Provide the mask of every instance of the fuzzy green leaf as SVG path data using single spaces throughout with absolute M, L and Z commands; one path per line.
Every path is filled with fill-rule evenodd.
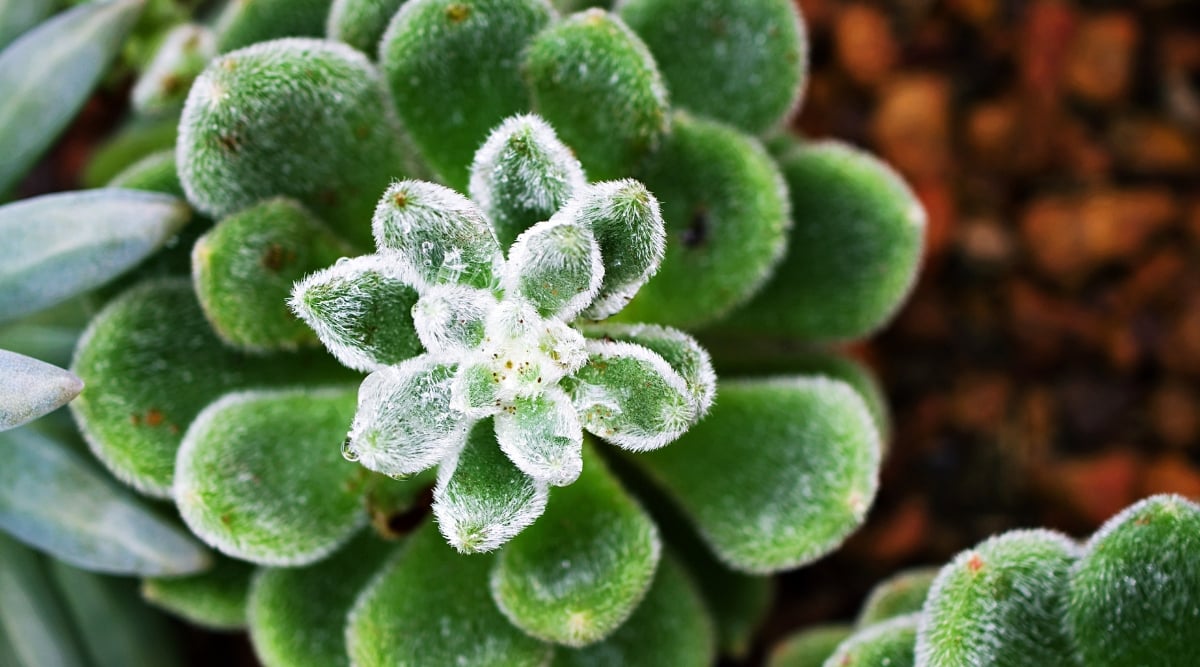
M 1183 667 L 1196 664 L 1195 638 L 1200 616 L 1200 505 L 1179 496 L 1159 495 L 1140 501 L 1111 519 L 1093 535 L 1070 575 L 1069 602 L 1066 623 L 1085 665 Z
M 518 536 L 501 552 L 491 578 L 491 590 L 500 609 L 514 624 L 531 635 L 547 641 L 578 647 L 592 644 L 612 634 L 633 613 L 651 584 L 661 551 L 660 537 L 653 522 L 606 468 L 596 452 L 589 447 L 585 469 L 577 481 L 553 492 L 545 515 Z
M 885 665 L 889 667 L 911 667 L 915 665 L 914 647 L 918 625 L 921 620 L 921 614 L 915 613 L 892 619 L 858 630 L 840 644 L 834 652 L 824 663 L 823 667 L 876 667 Z M 974 666 L 980 663 L 954 663 L 963 667 L 970 665 Z
M 358 667 L 423 667 L 427 665 L 455 665 L 459 667 L 539 667 L 549 662 L 552 648 L 519 632 L 499 611 L 487 590 L 488 574 L 494 562 L 492 555 L 459 555 L 446 545 L 430 521 L 411 537 L 399 556 L 386 566 L 360 596 L 352 608 L 346 633 L 351 662 Z
M 36 430 L 25 428 L 0 435 L 0 456 L 5 460 L 0 469 L 0 528 L 59 559 L 81 568 L 117 574 L 180 575 L 200 571 L 210 565 L 210 554 L 189 534 L 163 518 L 81 460 L 67 445 Z
M 56 10 L 60 4 L 55 0 L 0 0 L 0 50 L 4 49 L 7 45 L 26 31 L 37 25 Z
M 217 54 L 216 39 L 210 28 L 197 24 L 182 24 L 167 33 L 150 63 L 139 78 L 131 94 L 133 108 L 143 114 L 167 113 L 181 108 L 186 98 L 189 88 L 205 67 Z
M 331 39 L 344 42 L 373 58 L 377 56 L 378 47 L 386 28 L 405 0 L 333 0 L 326 22 L 326 36 Z
M 507 249 L 520 234 L 536 223 L 548 219 L 587 184 L 579 159 L 558 138 L 553 128 L 538 116 L 529 114 L 510 117 L 494 129 L 475 155 L 471 168 L 469 190 L 472 200 L 478 204 L 493 226 L 502 248 Z
M 528 398 L 518 397 L 495 416 L 495 433 L 500 448 L 523 472 L 536 480 L 557 486 L 572 484 L 579 477 L 582 467 L 582 428 L 570 399 L 559 387 L 549 387 L 539 396 Z
M 600 9 L 591 9 L 571 16 L 539 33 L 531 43 L 524 58 L 523 72 L 532 95 L 535 110 L 555 127 L 563 141 L 574 150 L 586 171 L 595 179 L 606 180 L 626 175 L 641 160 L 656 149 L 670 125 L 667 95 L 661 76 L 649 51 L 641 41 L 618 17 Z
M 214 630 L 238 630 L 246 627 L 246 607 L 249 588 L 256 567 L 252 564 L 226 557 L 218 557 L 214 567 L 203 573 L 185 577 L 144 579 L 141 585 L 142 596 L 149 602 L 192 623 Z
M 418 336 L 424 348 L 434 354 L 449 353 L 466 354 L 479 347 L 485 337 L 485 324 L 487 316 L 496 305 L 496 299 L 490 291 L 458 285 L 436 285 L 425 289 L 412 310 L 413 321 Z
M 330 11 L 331 0 L 230 0 L 217 20 L 216 30 L 219 51 L 223 53 L 254 44 L 287 37 L 317 37 L 323 34 L 326 18 Z
M 882 327 L 899 308 L 913 286 L 921 259 L 926 220 L 925 211 L 911 190 L 891 168 L 866 152 L 837 142 L 828 141 L 796 146 L 779 160 L 790 190 L 793 220 L 787 255 L 772 279 L 752 301 L 729 318 L 721 327 L 746 335 L 771 334 L 814 340 L 844 340 L 864 337 Z
M 99 286 L 132 267 L 157 250 L 190 219 L 191 213 L 183 201 L 171 196 L 119 189 L 104 189 L 48 195 L 0 206 L 0 236 L 6 240 L 0 248 L 0 321 L 11 319 L 50 306 L 76 294 Z
M 635 344 L 648 349 L 662 357 L 683 379 L 688 389 L 697 418 L 702 418 L 710 408 L 716 395 L 717 379 L 709 354 L 696 340 L 682 331 L 657 325 L 602 323 L 583 327 L 583 331 L 588 338 L 607 339 Z
M 535 224 L 520 235 L 509 251 L 509 258 L 501 283 L 507 293 L 519 295 L 535 307 L 539 315 L 569 321 L 590 305 L 601 287 L 604 269 L 599 245 L 589 227 L 561 218 L 556 218 Z
M 738 570 L 763 574 L 794 568 L 816 560 L 840 544 L 862 521 L 875 496 L 880 462 L 879 435 L 861 397 L 846 383 L 825 378 L 781 377 L 776 379 L 728 381 L 719 386 L 720 399 L 707 418 L 691 429 L 673 446 L 632 459 L 645 468 L 675 497 L 708 544 L 725 563 Z
M 620 16 L 646 43 L 658 64 L 676 106 L 728 123 L 756 136 L 781 122 L 799 102 L 806 66 L 806 41 L 797 6 L 790 0 L 624 0 L 619 6 Z
M 80 109 L 118 51 L 126 35 L 142 10 L 145 0 L 99 0 L 64 12 L 25 34 L 0 52 L 0 99 L 6 100 L 0 107 L 0 146 L 4 146 L 5 155 L 0 164 L 0 192 L 6 192 L 33 165 Z M 9 232 L 2 232 L 0 236 L 9 237 Z
M 864 603 L 855 624 L 860 628 L 902 615 L 921 611 L 939 568 L 931 567 L 907 570 L 892 576 L 876 585 Z
M 642 172 L 642 181 L 660 199 L 667 232 L 667 250 L 659 272 L 621 314 L 621 320 L 657 322 L 687 328 L 715 321 L 752 296 L 765 283 L 784 251 L 791 222 L 786 185 L 778 168 L 757 140 L 732 128 L 682 113 L 676 114 L 673 130 L 662 149 L 652 158 Z
M 822 667 L 827 659 L 831 656 L 841 643 L 851 635 L 853 628 L 848 625 L 824 625 L 809 628 L 790 636 L 771 650 L 767 662 L 767 667 Z
M 483 420 L 476 423 L 460 452 L 440 465 L 434 495 L 433 511 L 442 534 L 455 549 L 466 554 L 486 552 L 497 549 L 536 520 L 545 510 L 548 492 L 546 483 L 537 481 L 523 473 L 500 450 L 496 443 L 492 420 Z
M 248 604 L 250 635 L 256 654 L 267 667 L 349 667 L 345 630 L 347 616 L 357 596 L 395 550 L 395 543 L 385 542 L 369 531 L 365 531 L 330 558 L 305 568 L 266 568 L 253 581 Z
M 228 555 L 266 565 L 297 566 L 317 561 L 346 541 L 364 523 L 362 470 L 342 460 L 340 446 L 354 414 L 354 391 L 334 390 L 231 393 L 206 408 L 192 423 L 179 451 L 173 492 L 183 518 L 196 534 Z
M 1079 546 L 1065 535 L 1045 530 L 1019 530 L 993 537 L 962 553 L 940 570 L 927 597 L 916 647 L 919 665 L 930 667 L 955 667 L 966 665 L 985 667 L 1015 667 L 1033 664 L 1065 667 L 1079 665 L 1066 624 L 1069 570 L 1079 556 Z
M 580 649 L 557 649 L 552 667 L 657 667 L 668 665 L 675 667 L 707 667 L 715 661 L 713 624 L 693 583 L 676 560 L 668 556 L 664 558 L 644 599 L 630 618 L 605 640 Z
M 88 664 L 79 645 L 67 613 L 42 564 L 35 553 L 26 549 L 0 532 L 0 636 L 7 640 L 10 653 L 18 660 L 13 667 L 84 667 Z
M 126 167 L 112 178 L 107 187 L 158 192 L 184 198 L 185 194 L 178 176 L 173 148 L 149 154 Z
M 193 205 L 216 218 L 228 215 L 263 199 L 284 195 L 298 200 L 348 240 L 365 248 L 370 242 L 369 218 L 379 195 L 392 180 L 403 175 L 406 153 L 399 124 L 377 71 L 364 55 L 341 43 L 321 40 L 295 38 L 258 44 L 215 59 L 192 85 L 181 119 L 177 154 L 181 180 Z M 237 2 L 230 6 L 260 4 Z
M 290 310 L 287 302 L 294 283 L 306 275 L 334 263 L 338 258 L 352 253 L 352 249 L 298 204 L 287 199 L 274 199 L 252 206 L 224 219 L 194 244 L 192 254 L 193 282 L 202 307 L 218 335 L 231 345 L 252 351 L 292 349 L 302 345 L 315 343 L 313 331 Z
M 94 453 L 119 479 L 150 495 L 168 497 L 173 479 L 177 451 L 187 426 L 204 407 L 234 387 L 273 386 L 301 381 L 347 381 L 353 377 L 322 352 L 247 357 L 224 346 L 210 329 L 187 279 L 148 281 L 113 300 L 97 315 L 79 343 L 72 369 L 88 388 L 69 406 Z
M 83 389 L 82 381 L 70 372 L 21 354 L 0 349 L 0 376 L 4 377 L 4 383 L 0 387 L 0 431 L 11 429 L 38 418 L 64 405 L 78 395 Z

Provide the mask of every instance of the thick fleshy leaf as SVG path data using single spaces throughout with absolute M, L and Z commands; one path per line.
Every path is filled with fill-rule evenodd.
M 597 453 L 589 448 L 587 466 L 577 482 L 554 491 L 546 514 L 512 541 L 501 553 L 491 577 L 491 591 L 501 610 L 515 625 L 531 635 L 547 641 L 578 647 L 592 644 L 610 635 L 631 615 L 652 583 L 662 549 L 658 531 L 651 519 L 605 467 Z
M 509 251 L 509 257 L 501 283 L 507 293 L 518 294 L 533 305 L 540 315 L 568 321 L 585 309 L 595 298 L 600 288 L 604 271 L 599 244 L 587 226 L 560 217 L 539 223 L 521 233 Z
M 498 401 L 497 406 L 519 397 L 537 396 L 547 387 L 557 384 L 561 379 L 580 368 L 588 359 L 584 338 L 580 332 L 558 319 L 542 319 L 531 305 L 520 299 L 506 299 L 490 312 L 485 325 L 485 342 L 472 361 L 484 367 L 484 373 L 468 367 L 472 374 L 470 385 L 474 397 L 471 401 L 458 400 L 469 407 L 479 407 L 478 398 L 492 397 Z M 479 386 L 481 377 L 485 384 L 490 381 L 491 387 Z
M 267 565 L 298 566 L 317 561 L 346 541 L 364 523 L 362 471 L 342 460 L 339 446 L 354 413 L 354 391 L 333 389 L 316 391 L 254 391 L 229 394 L 205 409 L 192 423 L 179 450 L 173 494 L 183 517 L 195 534 L 222 551 L 237 558 Z
M 331 354 L 348 367 L 367 372 L 397 364 L 420 353 L 421 345 L 414 327 L 412 308 L 418 298 L 410 272 L 396 258 L 378 255 L 367 255 L 351 259 L 343 258 L 332 266 L 308 276 L 293 287 L 290 307 L 311 327 Z
M 646 46 L 618 17 L 600 9 L 591 9 L 568 17 L 540 32 L 528 46 L 521 70 L 532 94 L 534 109 L 555 127 L 563 141 L 575 151 L 585 169 L 594 179 L 611 179 L 625 175 L 643 158 L 654 151 L 669 127 L 667 92 L 654 60 Z
M 927 567 L 908 570 L 898 573 L 876 585 L 864 603 L 855 624 L 860 628 L 902 615 L 921 611 L 923 607 L 931 586 L 941 568 Z
M 21 354 L 0 349 L 0 376 L 4 377 L 4 383 L 0 387 L 0 432 L 25 424 L 62 406 L 77 396 L 84 389 L 81 380 L 70 372 Z
M 823 667 L 877 667 L 881 665 L 892 667 L 912 667 L 916 664 L 914 654 L 917 630 L 921 617 L 919 612 L 892 619 L 858 630 L 840 644 L 834 652 L 824 663 Z M 987 663 L 951 663 L 957 665 L 981 665 Z M 1022 663 L 1026 664 L 1044 664 L 1042 663 Z
M 589 362 L 562 383 L 571 394 L 583 427 L 592 433 L 618 446 L 634 451 L 647 451 L 663 447 L 676 439 L 693 424 L 697 415 L 692 396 L 685 381 L 662 357 L 646 348 L 630 343 L 601 340 L 588 340 Z
M 916 646 L 917 663 L 928 667 L 967 665 L 1014 667 L 1031 664 L 1064 666 L 1079 665 L 1065 621 L 1067 610 L 1069 571 L 1079 556 L 1080 546 L 1063 534 L 1045 530 L 1020 530 L 993 537 L 962 553 L 941 569 L 928 594 Z
M 120 189 L 103 189 L 49 195 L 0 206 L 0 236 L 6 240 L 0 247 L 0 322 L 53 305 L 79 293 L 99 286 L 132 267 L 157 250 L 190 219 L 190 211 L 184 202 L 172 196 Z
M 582 452 L 583 432 L 573 404 L 565 392 L 556 386 L 535 397 L 518 398 L 507 404 L 495 417 L 495 434 L 500 448 L 521 471 L 539 481 L 558 486 L 569 485 L 577 479 L 582 469 Z
M 118 173 L 107 183 L 107 187 L 147 191 L 173 195 L 183 199 L 185 195 L 179 179 L 173 150 L 168 149 L 149 154 L 134 162 Z
M 373 217 L 372 227 L 377 247 L 385 254 L 389 252 L 396 254 L 411 268 L 418 288 L 440 284 L 462 284 L 482 288 L 489 288 L 497 279 L 503 256 L 492 229 L 475 204 L 459 193 L 440 185 L 422 181 L 404 181 L 391 185 L 380 200 Z
M 470 195 L 491 222 L 502 248 L 507 249 L 520 234 L 538 222 L 547 220 L 577 192 L 586 186 L 586 178 L 578 159 L 558 138 L 553 128 L 538 116 L 530 114 L 511 117 L 497 127 L 475 154 L 471 169 Z
M 141 586 L 142 597 L 153 604 L 195 624 L 214 630 L 238 630 L 246 627 L 246 605 L 250 583 L 256 569 L 252 563 L 219 556 L 214 567 L 206 572 L 186 577 L 144 579 Z
M 470 554 L 495 550 L 535 521 L 545 510 L 548 494 L 547 485 L 524 474 L 497 447 L 492 420 L 482 420 L 474 426 L 465 446 L 457 455 L 441 464 L 434 493 L 433 512 L 442 535 L 459 552 Z
M 709 353 L 693 338 L 680 330 L 656 325 L 636 324 L 601 323 L 582 327 L 585 334 L 588 338 L 608 339 L 635 344 L 648 349 L 662 357 L 685 381 L 691 397 L 697 420 L 706 415 L 712 404 L 716 394 L 717 380 Z
M 135 116 L 101 144 L 91 156 L 80 174 L 81 185 L 86 188 L 102 187 L 111 182 L 115 176 L 135 163 L 153 153 L 170 150 L 173 154 L 178 132 L 178 119 L 172 116 L 160 117 Z
M 675 667 L 707 667 L 715 662 L 714 628 L 694 585 L 677 561 L 668 556 L 664 558 L 644 599 L 630 618 L 606 639 L 586 647 L 574 650 L 560 648 L 556 650 L 553 667 L 657 667 L 668 665 Z
M 435 465 L 460 448 L 466 440 L 472 423 L 467 417 L 450 406 L 455 367 L 444 359 L 428 355 L 423 355 L 393 367 L 387 367 L 373 373 L 364 380 L 358 393 L 358 406 L 343 453 L 348 460 L 357 461 L 370 470 L 398 476 L 415 474 Z
M 0 528 L 60 560 L 85 569 L 124 575 L 181 575 L 201 571 L 210 565 L 211 555 L 190 534 L 168 521 L 86 463 L 65 444 L 36 430 L 26 428 L 0 434 L 0 455 L 5 462 L 0 468 Z
M 487 590 L 488 574 L 494 562 L 492 555 L 460 555 L 446 545 L 431 521 L 427 523 L 409 539 L 398 558 L 389 563 L 363 592 L 352 608 L 346 633 L 351 662 L 358 667 L 423 667 L 427 665 L 454 665 L 458 667 L 541 667 L 550 661 L 552 648 L 519 631 L 500 613 Z
M 163 616 L 146 606 L 139 596 L 134 582 L 124 579 L 103 576 L 70 567 L 58 561 L 50 562 L 51 573 L 75 627 L 80 634 L 82 646 L 97 667 L 177 667 L 183 664 L 178 643 L 172 628 Z
M 772 649 L 767 661 L 767 667 L 821 667 L 837 648 L 854 631 L 851 625 L 825 625 L 808 628 L 789 637 Z
M 225 346 L 212 331 L 199 306 L 188 279 L 167 279 L 143 283 L 110 302 L 94 320 L 80 342 L 72 369 L 88 388 L 69 406 L 94 453 L 118 478 L 143 492 L 164 498 L 170 495 L 178 448 L 188 424 L 204 407 L 228 391 L 247 386 L 276 386 L 301 382 L 352 382 L 353 376 L 321 351 L 248 357 Z
M 621 18 L 647 43 L 672 94 L 672 104 L 736 126 L 749 133 L 758 135 L 784 120 L 800 99 L 806 64 L 807 46 L 798 8 L 791 0 L 739 0 L 735 2 L 713 2 L 706 0 L 625 0 L 618 5 Z
M 330 558 L 305 568 L 266 568 L 253 581 L 248 604 L 250 635 L 256 654 L 266 667 L 350 667 L 345 631 L 348 613 L 359 594 L 381 567 L 387 557 L 396 551 L 396 543 L 383 541 L 370 531 L 365 531 Z
M 1200 506 L 1180 496 L 1161 495 L 1139 501 L 1112 518 L 1092 536 L 1070 574 L 1069 602 L 1066 623 L 1084 665 L 1180 667 L 1196 664 L 1195 634 L 1200 623 Z
M 10 653 L 18 660 L 13 667 L 84 667 L 88 664 L 68 615 L 42 564 L 36 554 L 13 541 L 0 531 L 0 628 L 0 645 L 7 641 Z
M 37 25 L 44 19 L 49 16 L 60 6 L 56 0 L 6 0 L 0 3 L 0 50 L 26 31 Z
M 225 52 L 258 43 L 287 37 L 322 36 L 326 19 L 330 10 L 331 0 L 235 0 L 228 3 L 216 22 L 220 51 Z
M 862 521 L 876 494 L 880 461 L 879 434 L 862 398 L 846 383 L 825 378 L 784 377 L 767 380 L 741 380 L 721 383 L 720 397 L 707 418 L 688 431 L 676 445 L 631 459 L 645 468 L 674 497 L 716 554 L 732 568 L 753 573 L 769 573 L 794 568 L 818 559 L 839 545 Z
M 120 48 L 123 40 L 141 12 L 145 0 L 102 0 L 88 3 L 62 13 L 23 35 L 0 52 L 0 96 L 5 102 L 0 108 L 0 146 L 4 146 L 5 155 L 0 164 L 0 192 L 5 192 L 33 165 L 80 109 Z M 10 238 L 9 232 L 0 232 L 0 236 Z
M 224 219 L 195 243 L 192 252 L 193 282 L 202 307 L 218 335 L 233 346 L 253 351 L 288 349 L 315 342 L 313 331 L 288 308 L 288 298 L 294 283 L 310 273 L 334 263 L 340 257 L 353 254 L 353 250 L 297 203 L 286 199 L 273 199 L 252 206 Z
M 333 0 L 326 22 L 326 36 L 330 39 L 344 42 L 375 59 L 381 39 L 391 19 L 406 0 Z
M 184 24 L 176 27 L 166 34 L 153 58 L 144 70 L 133 89 L 131 95 L 132 106 L 140 113 L 149 114 L 166 113 L 181 108 L 186 98 L 189 88 L 211 59 L 217 56 L 216 37 L 208 27 L 197 24 Z
M 441 181 L 458 190 L 466 191 L 472 157 L 494 127 L 507 117 L 528 110 L 529 95 L 520 77 L 520 57 L 531 37 L 550 22 L 554 13 L 546 0 L 408 0 L 394 16 L 379 45 L 380 64 L 401 117 L 428 164 L 439 174 Z
M 640 172 L 642 180 L 661 202 L 668 242 L 661 269 L 621 314 L 622 320 L 656 322 L 692 329 L 719 319 L 747 300 L 766 283 L 784 252 L 792 223 L 786 184 L 778 167 L 757 140 L 730 127 L 680 112 L 675 117 L 673 129 L 662 147 Z
M 411 311 L 416 331 L 425 349 L 436 354 L 453 352 L 466 353 L 477 348 L 483 341 L 486 316 L 498 301 L 490 291 L 457 285 L 436 285 L 426 289 Z

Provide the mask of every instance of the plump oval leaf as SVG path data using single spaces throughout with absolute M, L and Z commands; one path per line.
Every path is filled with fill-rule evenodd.
M 0 146 L 4 146 L 5 155 L 0 164 L 0 192 L 5 192 L 33 165 L 80 109 L 120 48 L 123 40 L 141 12 L 145 0 L 101 0 L 84 4 L 59 15 L 24 34 L 0 53 L 0 99 L 6 100 L 0 107 Z M 11 237 L 7 231 L 0 236 Z
M 822 667 L 877 667 L 883 665 L 890 667 L 913 667 L 916 663 L 914 657 L 914 645 L 916 641 L 917 628 L 922 616 L 918 612 L 885 621 L 859 630 L 843 641 L 825 661 Z M 957 663 L 965 666 L 973 663 Z
M 381 39 L 391 19 L 406 0 L 333 0 L 326 21 L 326 36 L 330 39 L 344 42 L 375 59 Z
M 767 660 L 767 667 L 822 667 L 826 661 L 838 647 L 853 631 L 852 625 L 825 625 L 808 628 L 788 637 L 781 643 L 772 648 Z
M 61 560 L 85 569 L 124 575 L 183 575 L 203 570 L 210 565 L 211 555 L 192 536 L 161 517 L 126 490 L 118 486 L 87 464 L 66 445 L 52 437 L 30 428 L 0 434 L 0 456 L 5 461 L 0 467 L 0 528 Z
M 466 354 L 478 348 L 484 339 L 486 318 L 490 311 L 496 307 L 497 300 L 492 292 L 459 285 L 437 285 L 423 289 L 422 295 L 412 309 L 413 322 L 418 336 L 425 349 L 435 354 L 449 353 Z
M 342 459 L 340 446 L 354 414 L 355 396 L 352 390 L 331 389 L 233 393 L 208 406 L 191 425 L 179 450 L 173 494 L 185 521 L 198 536 L 233 557 L 267 565 L 300 566 L 319 560 L 350 538 L 367 518 L 362 509 L 363 471 Z
M 190 622 L 214 630 L 237 630 L 246 627 L 246 606 L 250 582 L 256 568 L 253 564 L 227 557 L 218 557 L 213 567 L 206 572 L 184 577 L 143 579 L 141 586 L 141 595 L 154 605 Z
M 37 555 L 12 540 L 0 531 L 0 637 L 0 645 L 6 640 L 10 654 L 16 659 L 15 667 L 85 667 L 88 663 L 60 598 Z
M 773 379 L 728 381 L 719 386 L 720 399 L 706 418 L 681 437 L 677 444 L 629 460 L 645 468 L 678 502 L 714 552 L 730 567 L 752 573 L 768 573 L 794 568 L 820 558 L 841 543 L 862 521 L 876 494 L 880 461 L 880 437 L 861 397 L 846 383 L 821 377 L 782 377 Z
M 362 593 L 352 608 L 346 633 L 351 663 L 359 667 L 423 667 L 428 665 L 540 667 L 550 660 L 552 648 L 520 632 L 500 613 L 487 591 L 487 580 L 495 557 L 490 555 L 461 555 L 445 544 L 432 522 L 427 522 L 407 542 L 399 556 L 386 565 Z
M 634 499 L 628 495 L 594 450 L 587 448 L 585 467 L 578 481 L 552 492 L 546 513 L 501 551 L 491 578 L 491 591 L 502 612 L 517 626 L 532 636 L 555 643 L 578 647 L 594 643 L 609 636 L 629 618 L 648 590 L 659 562 L 661 547 L 658 529 Z
M 548 387 L 539 397 L 517 397 L 494 417 L 496 439 L 500 448 L 517 467 L 534 479 L 557 486 L 572 484 L 579 477 L 582 467 L 583 432 L 574 407 L 569 397 L 558 387 Z
M 189 89 L 210 60 L 217 56 L 216 39 L 209 27 L 198 24 L 182 24 L 174 28 L 163 37 L 157 51 L 142 73 L 132 91 L 131 99 L 134 109 L 143 114 L 165 114 L 182 107 Z
M 604 270 L 599 245 L 588 226 L 557 218 L 538 223 L 523 232 L 512 246 L 501 284 L 509 294 L 517 294 L 534 306 L 540 316 L 569 321 L 591 304 L 601 288 Z
M 680 330 L 656 325 L 638 324 L 602 323 L 584 326 L 582 330 L 588 338 L 608 339 L 631 343 L 648 349 L 662 357 L 684 380 L 692 400 L 697 420 L 706 415 L 714 400 L 717 386 L 717 378 L 709 353 L 693 338 Z
M 941 568 L 926 567 L 906 570 L 892 576 L 876 585 L 866 599 L 855 622 L 856 626 L 860 628 L 899 616 L 921 611 L 928 596 L 930 588 Z
M 322 36 L 332 0 L 236 0 L 227 4 L 217 20 L 216 29 L 219 49 L 222 53 L 254 44 L 287 37 Z
M 0 349 L 0 376 L 4 377 L 4 384 L 0 386 L 0 431 L 11 429 L 31 421 L 64 405 L 78 395 L 83 388 L 81 380 L 70 372 L 21 354 Z
M 49 195 L 0 206 L 0 236 L 6 240 L 0 247 L 0 322 L 48 307 L 76 294 L 99 286 L 132 267 L 157 250 L 190 219 L 190 211 L 184 202 L 172 196 L 120 189 L 103 189 Z

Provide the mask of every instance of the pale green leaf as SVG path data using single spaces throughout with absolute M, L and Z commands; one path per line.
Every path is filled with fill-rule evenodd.
M 935 567 L 926 567 L 902 571 L 877 584 L 866 599 L 855 622 L 856 627 L 865 627 L 888 619 L 922 610 L 932 584 L 940 569 Z
M 0 431 L 4 431 L 27 423 L 64 405 L 78 395 L 83 388 L 81 380 L 70 372 L 21 354 L 0 349 L 0 377 L 4 377 L 4 382 L 0 387 Z
M 540 481 L 557 486 L 569 485 L 579 477 L 582 466 L 583 433 L 576 411 L 569 398 L 560 387 L 549 387 L 539 396 L 527 398 L 517 397 L 495 416 L 495 433 L 500 449 L 526 474 Z
M 333 0 L 326 22 L 326 36 L 330 39 L 342 41 L 376 59 L 380 41 L 391 19 L 406 0 Z
M 236 630 L 246 627 L 246 606 L 250 583 L 256 568 L 253 564 L 225 557 L 217 557 L 214 567 L 205 572 L 185 577 L 143 579 L 141 586 L 141 595 L 149 602 L 189 622 L 214 630 Z
M 332 0 L 231 0 L 217 19 L 216 29 L 219 49 L 222 53 L 254 44 L 287 37 L 316 36 L 322 35 Z
M 894 618 L 859 630 L 843 641 L 824 663 L 823 667 L 911 667 L 915 666 L 914 649 L 918 625 L 922 619 L 919 612 Z M 976 667 L 982 663 L 951 663 L 958 667 Z M 1042 664 L 1034 662 L 1021 664 Z
M 0 533 L 0 634 L 6 638 L 12 655 L 17 659 L 16 667 L 86 667 L 87 663 L 66 611 L 38 556 Z
M 788 637 L 781 643 L 772 648 L 767 661 L 767 667 L 822 667 L 827 660 L 844 640 L 850 636 L 853 631 L 852 625 L 825 625 L 808 628 Z

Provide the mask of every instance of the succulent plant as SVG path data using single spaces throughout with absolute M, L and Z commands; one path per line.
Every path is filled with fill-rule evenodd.
M 140 577 L 143 598 L 191 622 L 219 630 L 245 628 L 266 665 L 713 664 L 717 653 L 742 653 L 771 600 L 768 574 L 805 565 L 835 549 L 862 521 L 874 498 L 888 416 L 864 368 L 819 343 L 864 337 L 889 318 L 913 282 L 925 219 L 913 195 L 886 166 L 858 149 L 773 134 L 801 98 L 807 47 L 797 10 L 786 0 L 627 3 L 565 16 L 545 0 L 229 2 L 213 19 L 170 0 L 96 0 L 42 22 L 0 52 L 0 89 L 20 108 L 0 112 L 0 144 L 19 148 L 0 168 L 0 191 L 11 187 L 50 144 L 131 39 L 159 45 L 154 53 L 120 62 L 139 71 L 131 121 L 95 154 L 82 179 L 103 188 L 27 198 L 1 207 L 0 311 L 0 365 L 30 379 L 0 392 L 0 427 L 14 427 L 69 401 L 74 426 L 55 415 L 0 435 L 0 529 L 20 542 L 0 542 L 0 595 L 41 600 L 30 612 L 0 603 L 0 664 L 172 664 L 153 656 L 125 576 Z M 108 606 L 121 610 L 113 639 L 68 629 L 70 617 Z M 42 78 L 32 60 L 71 73 Z M 78 507 L 96 507 L 97 520 L 78 522 Z

